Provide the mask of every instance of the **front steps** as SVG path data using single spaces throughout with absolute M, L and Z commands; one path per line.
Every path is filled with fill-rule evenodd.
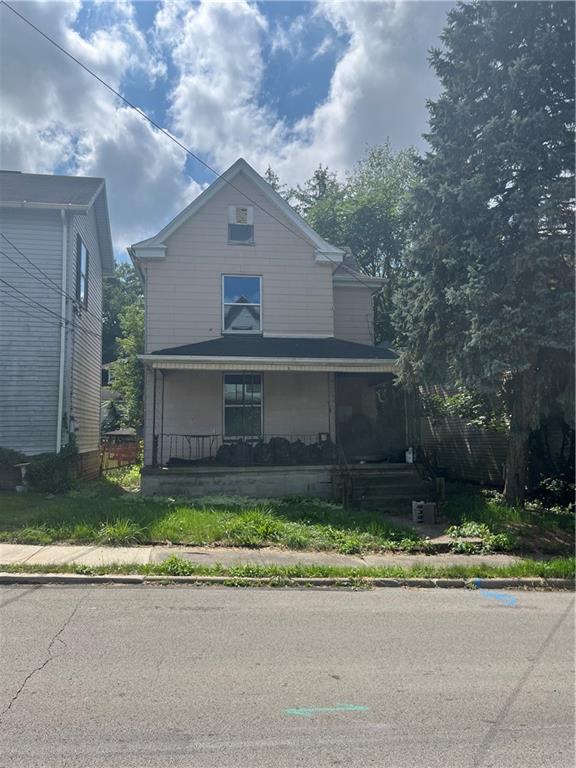
M 378 463 L 350 465 L 342 472 L 342 499 L 351 506 L 387 512 L 402 512 L 411 513 L 411 501 L 435 501 L 435 488 L 432 482 L 424 478 L 421 469 L 415 464 Z

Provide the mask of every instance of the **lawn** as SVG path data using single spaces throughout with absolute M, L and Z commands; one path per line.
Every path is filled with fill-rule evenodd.
M 395 550 L 412 551 L 425 548 L 425 542 L 412 529 L 390 524 L 377 512 L 343 510 L 343 506 L 322 500 L 297 498 L 260 500 L 239 498 L 213 497 L 194 501 L 142 498 L 137 492 L 125 490 L 133 483 L 130 475 L 120 475 L 104 480 L 81 484 L 76 490 L 55 496 L 36 493 L 19 494 L 3 493 L 0 497 L 0 540 L 18 543 L 50 544 L 55 543 L 94 543 L 121 545 L 160 543 L 249 547 L 275 546 L 299 550 L 336 551 L 343 553 Z
M 466 541 L 461 537 L 468 536 L 479 536 L 489 542 L 492 538 L 492 549 L 515 549 L 538 555 L 554 554 L 574 554 L 575 517 L 573 508 L 558 508 L 546 509 L 536 502 L 528 503 L 523 508 L 512 508 L 505 505 L 497 492 L 480 489 L 476 486 L 454 483 L 448 483 L 446 499 L 441 505 L 441 513 L 448 526 L 448 530 L 455 539 L 461 538 L 455 546 L 455 551 L 466 551 Z M 506 544 L 502 547 L 498 546 L 499 541 Z
M 138 469 L 110 472 L 104 480 L 81 484 L 73 491 L 57 495 L 34 493 L 21 494 L 5 493 L 0 494 L 0 541 L 36 544 L 62 543 L 123 545 L 144 544 L 171 544 L 253 547 L 275 546 L 293 550 L 334 551 L 347 554 L 388 551 L 428 551 L 428 544 L 414 529 L 393 524 L 377 511 L 343 509 L 341 505 L 317 499 L 288 498 L 259 500 L 236 497 L 208 497 L 196 501 L 142 498 L 138 492 Z M 452 551 L 464 553 L 479 551 L 518 551 L 535 555 L 574 554 L 574 515 L 567 510 L 512 509 L 503 505 L 497 495 L 485 493 L 476 487 L 448 484 L 446 501 L 441 505 L 441 513 L 452 539 Z

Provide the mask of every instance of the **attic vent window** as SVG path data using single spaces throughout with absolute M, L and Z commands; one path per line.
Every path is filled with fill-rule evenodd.
M 254 244 L 253 208 L 241 206 L 230 206 L 228 210 L 228 242 L 231 244 L 250 245 Z

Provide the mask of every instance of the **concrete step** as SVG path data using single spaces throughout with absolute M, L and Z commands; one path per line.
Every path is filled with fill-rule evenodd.
M 434 487 L 431 483 L 427 483 L 421 479 L 409 480 L 405 480 L 393 478 L 389 479 L 384 479 L 380 478 L 369 481 L 365 479 L 353 479 L 349 480 L 349 486 L 355 491 L 360 491 L 375 492 L 373 491 L 391 492 L 395 490 L 410 492 L 417 489 L 433 489 Z

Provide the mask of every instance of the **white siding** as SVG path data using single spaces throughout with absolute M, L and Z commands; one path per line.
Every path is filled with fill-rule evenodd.
M 68 334 L 69 363 L 66 405 L 70 409 L 68 414 L 75 424 L 77 445 L 80 452 L 93 451 L 98 449 L 100 436 L 100 403 L 101 357 L 102 269 L 98 243 L 95 217 L 93 207 L 86 216 L 75 215 L 71 218 L 68 231 L 69 255 L 69 282 L 68 293 L 75 297 L 76 287 L 76 237 L 80 235 L 89 253 L 88 280 L 88 305 L 87 310 L 83 308 L 77 314 L 70 314 L 72 325 Z
M 225 187 L 197 213 L 167 239 L 167 257 L 156 262 L 149 262 L 144 265 L 146 273 L 147 352 L 221 336 L 222 327 L 221 274 L 249 274 L 262 276 L 262 329 L 265 335 L 333 335 L 332 265 L 315 263 L 313 246 L 254 206 L 254 246 L 227 245 L 228 205 L 252 205 L 232 187 Z M 292 231 L 295 226 L 286 220 L 244 175 L 238 174 L 233 184 L 286 223 Z
M 373 321 L 373 309 L 372 292 L 369 288 L 361 287 L 342 287 L 335 284 L 334 289 L 334 334 L 336 338 L 370 345 L 374 344 Z
M 60 311 L 60 295 L 57 289 L 49 288 L 45 277 L 38 272 L 2 238 L 0 249 L 40 279 L 32 278 L 0 252 L 0 277 L 56 314 L 52 316 L 35 307 L 26 307 L 16 299 L 6 295 L 4 289 L 15 296 L 20 295 L 0 282 L 0 441 L 0 445 L 32 454 L 56 450 L 57 404 L 60 337 L 59 321 Z M 61 285 L 62 230 L 59 212 L 9 208 L 0 210 L 0 230 L 36 265 L 57 285 Z

